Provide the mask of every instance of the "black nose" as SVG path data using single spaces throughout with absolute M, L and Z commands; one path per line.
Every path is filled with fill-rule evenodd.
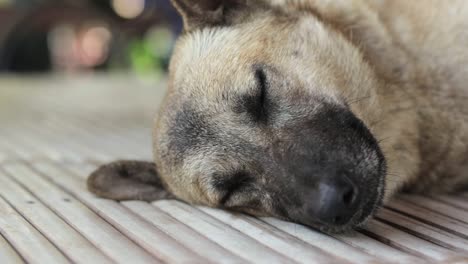
M 316 216 L 321 221 L 329 224 L 338 226 L 346 224 L 355 214 L 359 207 L 360 197 L 358 189 L 354 183 L 349 179 L 344 176 L 337 179 L 324 181 L 319 183 L 318 196 L 319 197 L 318 208 L 316 208 Z

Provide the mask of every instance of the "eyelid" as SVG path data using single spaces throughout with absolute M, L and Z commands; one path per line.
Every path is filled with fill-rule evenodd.
M 263 106 L 265 102 L 266 98 L 267 88 L 267 78 L 266 74 L 264 70 L 260 68 L 258 68 L 255 72 L 255 76 L 259 85 L 260 91 L 260 96 L 259 94 L 261 105 Z
M 258 92 L 256 98 L 256 102 L 255 102 L 257 105 L 255 115 L 256 120 L 260 122 L 266 122 L 267 116 L 267 97 L 268 93 L 267 89 L 268 87 L 268 83 L 267 76 L 263 68 L 259 68 L 255 70 L 255 77 L 257 81 L 258 85 L 257 90 L 258 88 Z
M 238 97 L 233 108 L 234 112 L 238 114 L 243 113 L 247 114 L 251 121 L 258 123 L 265 124 L 268 120 L 268 109 L 266 109 L 270 107 L 270 100 L 268 97 L 268 88 L 269 84 L 266 71 L 260 67 L 256 67 L 252 73 L 254 83 L 247 93 L 242 94 Z

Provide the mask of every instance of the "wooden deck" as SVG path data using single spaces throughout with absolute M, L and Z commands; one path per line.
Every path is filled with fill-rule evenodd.
M 2 77 L 0 84 L 0 263 L 266 263 L 468 263 L 468 195 L 431 197 L 417 197 L 401 196 L 381 211 L 366 229 L 345 235 L 329 236 L 302 226 L 269 218 L 259 219 L 202 207 L 193 207 L 177 201 L 159 201 L 152 204 L 134 201 L 119 203 L 94 197 L 85 188 L 85 178 L 99 164 L 119 158 L 151 159 L 150 138 L 153 113 L 163 93 L 163 86 L 138 81 L 130 77 L 90 77 L 76 79 L 56 78 L 47 79 Z

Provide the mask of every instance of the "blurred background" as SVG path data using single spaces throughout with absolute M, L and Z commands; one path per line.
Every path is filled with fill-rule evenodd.
M 0 168 L 2 162 L 19 161 L 31 162 L 45 159 L 60 162 L 103 162 L 120 158 L 151 159 L 151 130 L 155 114 L 167 88 L 165 80 L 169 58 L 176 38 L 181 30 L 182 22 L 168 0 L 0 0 Z
M 0 0 L 0 73 L 33 74 L 62 73 L 66 74 L 104 72 L 108 73 L 117 72 L 131 72 L 142 76 L 163 77 L 174 42 L 181 29 L 181 21 L 168 0 Z

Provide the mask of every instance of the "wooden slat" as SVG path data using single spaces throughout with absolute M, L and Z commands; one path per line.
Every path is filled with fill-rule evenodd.
M 378 257 L 382 259 L 387 260 L 398 263 L 421 263 L 421 259 L 414 256 L 405 251 L 402 251 L 393 247 L 387 243 L 376 240 L 359 232 L 353 231 L 346 235 L 332 235 L 336 238 L 354 247 L 359 248 L 366 252 L 370 254 Z M 423 261 L 424 264 L 428 261 Z
M 80 137 L 71 133 L 66 133 L 55 130 L 47 124 L 51 123 L 45 120 L 41 123 L 41 126 L 34 125 L 28 122 L 28 123 L 21 124 L 21 131 L 27 131 L 26 135 L 22 134 L 18 136 L 24 137 L 33 132 L 35 136 L 31 138 L 34 142 L 35 145 L 40 146 L 41 149 L 48 158 L 55 161 L 81 162 L 85 159 L 98 159 L 109 160 L 110 158 L 98 151 L 94 151 L 88 148 L 86 144 L 78 144 L 74 139 Z
M 38 156 L 38 154 L 37 153 L 33 153 L 27 150 L 23 145 L 18 143 L 19 142 L 12 142 L 10 137 L 6 134 L 4 132 L 0 138 L 0 146 L 5 149 L 5 148 L 18 159 L 25 160 L 32 160 L 33 158 Z
M 93 131 L 97 129 L 85 123 L 83 124 L 80 120 L 76 120 L 72 118 L 58 120 L 57 118 L 48 118 L 46 124 L 45 123 L 47 130 L 51 131 L 50 136 L 59 137 L 55 140 L 62 142 L 75 152 L 78 153 L 87 159 L 109 161 L 116 158 L 115 157 L 116 150 L 122 149 L 119 144 L 115 144 L 111 145 L 116 149 L 109 150 L 104 146 L 104 142 L 102 139 L 103 132 Z M 52 140 L 55 138 L 51 138 L 48 140 Z
M 10 148 L 10 146 L 5 144 L 3 140 L 5 140 L 5 138 L 4 137 L 2 141 L 3 133 L 0 133 L 0 146 L 1 158 L 0 163 L 6 163 L 12 161 L 20 160 L 21 158 L 15 151 Z
M 455 252 L 411 235 L 384 223 L 372 219 L 366 226 L 367 234 L 371 235 L 384 242 L 400 249 L 414 253 L 432 260 L 448 263 L 456 261 L 468 261 L 468 258 L 463 253 Z
M 28 222 L 41 232 L 45 236 L 71 260 L 76 263 L 111 263 L 111 260 L 103 254 L 87 240 L 79 234 L 33 196 L 23 189 L 17 184 L 6 176 L 0 171 L 0 193 L 16 210 L 21 212 L 22 216 L 26 218 Z
M 440 195 L 436 196 L 435 195 L 434 199 L 439 200 L 443 202 L 451 205 L 460 209 L 467 210 L 468 210 L 468 199 L 463 199 L 462 197 L 458 196 Z
M 290 263 L 294 263 L 294 261 L 276 252 L 272 249 L 258 242 L 246 235 L 211 217 L 193 208 L 189 208 L 183 203 L 175 201 L 158 201 L 152 204 L 178 220 L 188 225 L 195 230 L 217 243 L 222 244 L 225 248 L 246 259 L 253 260 L 258 263 L 270 263 L 275 262 Z
M 76 176 L 80 178 L 84 181 L 86 181 L 90 174 L 98 168 L 101 164 L 105 164 L 100 162 L 96 163 L 84 162 L 86 163 L 69 163 L 65 165 L 62 166 L 64 170 L 72 173 Z
M 24 263 L 24 261 L 5 239 L 1 236 L 1 231 L 0 234 L 0 263 L 4 263 L 19 264 Z
M 346 263 L 347 261 L 339 256 L 330 254 L 317 247 L 312 246 L 294 237 L 271 226 L 256 222 L 243 215 L 229 213 L 224 211 L 205 207 L 199 208 L 204 212 L 223 222 L 245 234 L 253 238 L 280 253 L 300 263 L 309 263 L 313 261 L 321 263 L 338 263 L 336 262 Z
M 95 142 L 89 142 L 86 137 L 88 132 L 86 129 L 78 125 L 73 128 L 68 128 L 68 123 L 62 122 L 61 124 L 57 124 L 52 120 L 48 119 L 40 130 L 36 126 L 37 133 L 40 133 L 45 141 L 53 144 L 54 139 L 59 141 L 60 144 L 55 143 L 55 145 L 59 145 L 63 148 L 68 148 L 79 154 L 84 159 L 89 159 L 98 160 L 104 162 L 112 160 L 116 158 L 106 152 L 100 147 L 96 149 L 96 146 L 101 146 Z M 99 134 L 94 134 L 94 137 L 99 138 Z M 43 129 L 48 129 L 45 134 Z M 73 123 L 73 120 L 68 121 Z
M 401 199 L 407 202 L 412 203 L 430 210 L 435 212 L 452 218 L 468 224 L 468 211 L 457 208 L 448 204 L 444 203 L 428 198 L 420 196 L 413 195 L 413 196 L 404 195 L 400 195 L 400 199 Z
M 454 219 L 437 213 L 431 210 L 409 203 L 403 201 L 398 199 L 394 199 L 391 203 L 387 204 L 386 207 L 397 211 L 412 217 L 421 221 L 428 224 L 433 225 L 444 230 L 448 231 L 463 237 L 463 238 L 468 239 L 468 227 L 464 223 Z
M 10 132 L 9 137 L 12 142 L 17 142 L 16 145 L 20 145 L 32 153 L 35 153 L 33 159 L 45 158 L 60 162 L 62 161 L 69 160 L 80 161 L 81 157 L 72 152 L 65 150 L 59 150 L 61 144 L 51 144 L 44 141 L 39 138 L 37 133 L 33 130 L 28 129 L 23 127 L 17 127 L 14 132 Z M 36 136 L 32 137 L 31 138 L 30 133 L 32 133 Z
M 446 231 L 436 227 L 429 225 L 406 216 L 402 215 L 390 210 L 381 210 L 376 216 L 379 220 L 384 222 L 390 225 L 395 226 L 407 232 L 439 245 L 456 250 L 460 250 L 468 252 L 468 240 L 462 238 L 458 236 Z
M 307 242 L 313 245 L 321 248 L 348 260 L 355 263 L 381 263 L 386 262 L 411 263 L 422 263 L 422 260 L 418 258 L 388 246 L 354 231 L 343 235 L 336 235 L 336 238 L 317 232 L 311 232 L 306 226 L 283 221 L 273 218 L 263 218 L 264 221 L 282 230 Z
M 56 167 L 48 163 L 39 163 L 34 165 L 48 180 L 55 183 L 86 205 L 117 228 L 123 233 L 155 256 L 164 261 L 171 262 L 204 262 L 206 261 L 194 252 L 189 250 L 166 234 L 155 227 L 140 217 L 139 217 L 126 208 L 114 201 L 107 200 L 96 198 L 88 192 L 83 181 L 76 177 L 72 177 Z
M 180 243 L 214 263 L 222 262 L 223 263 L 243 263 L 248 260 L 243 259 L 230 252 L 218 244 L 210 240 L 181 222 L 172 217 L 155 207 L 145 202 L 135 201 L 130 201 L 128 202 L 122 202 L 125 206 L 151 223 L 161 230 L 168 234 Z
M 151 139 L 149 136 L 143 144 L 140 140 L 135 141 L 135 135 L 130 134 L 120 135 L 116 132 L 120 130 L 111 130 L 114 132 L 106 134 L 100 127 L 91 127 L 85 125 L 81 126 L 76 124 L 64 123 L 56 125 L 66 129 L 67 131 L 60 133 L 67 135 L 76 135 L 70 140 L 77 140 L 77 143 L 85 145 L 97 152 L 102 153 L 111 157 L 114 159 L 123 158 L 131 158 L 135 159 L 146 158 L 151 158 Z M 121 143 L 125 141 L 125 146 L 123 149 Z M 149 135 L 150 128 L 148 128 L 147 130 Z M 99 136 L 105 134 L 105 137 Z M 91 157 L 95 157 L 94 153 Z M 106 159 L 101 160 L 106 161 Z M 86 127 L 86 129 L 82 128 Z
M 19 124 L 16 124 L 14 128 L 9 128 L 5 133 L 8 138 L 9 145 L 10 144 L 14 143 L 15 150 L 18 150 L 22 152 L 26 152 L 28 156 L 34 159 L 41 158 L 49 158 L 58 161 L 62 161 L 62 155 L 55 149 L 55 145 L 44 144 L 44 142 L 38 140 L 36 136 L 32 137 L 30 133 L 27 129 L 23 129 Z
M 55 186 L 45 181 L 39 176 L 28 168 L 20 164 L 9 164 L 4 166 L 4 169 L 30 192 L 34 194 L 39 200 L 47 206 L 101 250 L 108 256 L 117 262 L 122 263 L 144 263 L 155 262 L 156 260 L 143 250 L 138 247 L 131 241 L 84 205 L 73 197 L 59 189 Z M 59 174 L 54 176 L 60 177 Z
M 52 244 L 20 215 L 0 196 L 0 233 L 8 239 L 8 240 L 27 262 L 32 263 L 48 263 L 52 264 L 57 263 L 69 263 L 69 260 Z
M 9 156 L 6 152 L 6 151 L 0 148 L 0 163 L 3 163 L 8 160 Z

